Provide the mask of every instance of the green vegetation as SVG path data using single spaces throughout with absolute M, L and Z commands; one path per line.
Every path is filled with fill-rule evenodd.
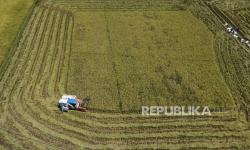
M 222 9 L 236 24 L 241 30 L 248 39 L 250 39 L 250 6 L 246 7 L 245 5 L 239 5 L 243 7 L 241 7 L 233 10 L 229 10 L 222 8 Z
M 27 21 L 16 40 L 8 57 L 1 67 L 0 78 L 0 149 L 144 149 L 148 148 L 169 149 L 250 149 L 250 139 L 249 124 L 243 111 L 240 107 L 245 103 L 249 103 L 248 83 L 249 73 L 244 65 L 249 58 L 249 54 L 238 45 L 237 41 L 228 37 L 220 23 L 201 0 L 194 1 L 188 6 L 184 3 L 167 6 L 162 12 L 164 4 L 160 9 L 144 11 L 136 8 L 118 7 L 120 3 L 113 5 L 112 0 L 105 1 L 95 0 L 48 0 L 37 3 L 32 8 Z M 212 116 L 184 116 L 180 117 L 154 116 L 146 116 L 133 112 L 113 112 L 123 110 L 137 110 L 141 104 L 150 105 L 183 105 L 181 104 L 192 105 L 195 104 L 226 107 L 235 107 L 224 113 L 212 113 Z M 65 113 L 60 112 L 56 106 L 59 99 L 63 93 L 75 94 L 81 97 L 92 96 L 91 108 L 87 113 L 72 111 Z M 138 8 L 144 8 L 152 0 L 145 0 L 138 2 Z M 75 6 L 85 6 L 80 8 L 68 6 L 74 1 Z M 164 0 L 165 3 L 176 2 L 172 0 Z M 109 10 L 102 11 L 104 5 Z M 81 4 L 85 2 L 90 5 Z
M 224 1 L 218 0 L 212 0 L 212 3 L 217 6 L 224 10 L 231 11 L 238 10 L 236 9 L 249 8 L 250 6 L 250 4 L 248 0 L 222 0 Z
M 28 10 L 30 7 L 33 1 L 34 0 L 13 0 L 15 1 L 9 0 L 0 0 L 0 21 L 1 19 L 0 26 L 0 65 L 1 63 L 6 55 L 6 54 L 10 48 L 13 41 L 18 32 L 23 21 L 28 12 Z
M 177 0 L 179 1 L 173 0 L 153 0 L 155 1 L 149 0 L 142 0 L 138 1 L 134 0 L 105 0 L 105 2 L 96 0 L 69 0 L 71 1 L 65 0 L 47 0 L 43 3 L 50 5 L 52 5 L 62 7 L 66 9 L 69 9 L 73 11 L 101 11 L 99 12 L 106 11 L 139 11 L 144 10 L 142 11 L 159 10 L 165 11 L 172 10 L 182 10 L 186 9 L 189 4 L 190 3 L 186 0 Z
M 205 12 L 204 9 L 200 9 L 200 7 L 194 3 L 195 8 L 192 8 L 194 14 L 199 18 L 207 18 L 202 20 L 206 23 L 210 30 L 214 33 L 215 37 L 214 46 L 216 53 L 218 63 L 221 71 L 227 84 L 232 92 L 231 92 L 239 109 L 247 114 L 249 111 L 250 102 L 249 99 L 249 91 L 250 87 L 249 76 L 249 60 L 250 56 L 249 49 L 241 43 L 227 35 L 223 26 L 220 24 L 217 18 L 210 14 L 207 7 Z M 239 29 L 244 35 L 247 38 L 249 38 L 249 33 L 248 35 L 250 29 L 249 24 L 249 19 L 248 21 L 249 15 L 248 10 L 249 10 L 248 6 L 244 4 L 244 1 L 231 1 L 237 3 L 238 9 L 229 9 L 225 7 L 222 8 L 222 5 L 225 5 L 227 1 L 218 3 L 215 1 L 212 2 L 219 7 L 221 12 L 229 18 Z M 204 6 L 204 2 L 202 5 Z M 250 117 L 248 120 L 250 121 Z
M 95 102 L 90 106 L 97 109 L 126 110 L 140 110 L 142 105 L 208 105 L 211 107 L 233 107 L 234 103 L 229 91 L 222 77 L 216 64 L 216 57 L 213 48 L 213 37 L 211 33 L 202 22 L 197 19 L 188 11 L 166 11 L 112 12 L 94 12 L 83 12 L 75 14 L 75 26 L 73 40 L 69 84 L 69 89 L 70 93 L 77 93 L 77 95 L 90 96 Z

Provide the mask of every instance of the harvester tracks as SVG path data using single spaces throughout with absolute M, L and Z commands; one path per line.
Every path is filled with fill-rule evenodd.
M 127 1 L 121 0 L 106 0 L 105 2 L 98 0 L 82 0 L 84 1 L 78 0 L 73 0 L 69 1 L 65 0 L 56 0 L 58 1 L 52 0 L 47 1 L 48 4 L 54 4 L 65 7 L 66 8 L 71 10 L 92 11 L 136 11 L 140 10 L 147 11 L 152 11 L 173 10 L 182 10 L 186 9 L 187 5 L 188 2 L 184 0 L 174 1 L 176 0 L 153 0 L 155 1 L 149 0 L 144 0 L 140 1 L 128 0 Z
M 224 67 L 228 65 L 231 65 L 231 68 L 227 69 L 227 72 L 232 72 L 229 74 L 235 76 L 231 78 L 231 80 L 237 82 L 233 84 L 238 87 L 232 91 L 240 91 L 236 95 L 240 101 L 240 104 L 239 109 L 245 113 L 247 117 L 248 115 L 248 110 L 250 106 L 248 105 L 250 104 L 249 99 L 250 96 L 248 91 L 250 86 L 248 85 L 249 81 L 249 77 L 248 73 L 246 69 L 243 65 L 249 58 L 250 53 L 248 49 L 241 44 L 238 40 L 226 38 L 226 41 L 229 41 L 230 43 L 225 44 L 223 49 L 227 48 L 228 49 L 222 52 L 224 54 L 218 54 L 223 57 L 225 57 L 222 55 L 228 55 L 229 59 L 219 57 L 218 60 L 220 59 L 224 60 Z M 222 26 L 226 23 L 230 24 L 233 28 L 238 29 L 239 29 L 232 19 L 227 16 L 229 15 L 226 14 L 214 5 L 205 2 L 205 4 L 209 9 L 220 21 Z M 243 32 L 240 30 L 238 30 L 239 37 L 244 39 L 248 36 L 245 36 Z M 234 45 L 238 45 L 236 49 Z M 225 63 L 231 62 L 231 64 L 227 64 Z M 232 81 L 227 81 L 228 83 Z M 231 87 L 233 86 L 232 84 Z

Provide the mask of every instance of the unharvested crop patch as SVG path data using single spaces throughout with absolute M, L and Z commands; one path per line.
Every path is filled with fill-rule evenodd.
M 14 41 L 15 37 L 18 32 L 22 32 L 22 29 L 25 28 L 21 25 L 25 17 L 29 11 L 29 6 L 30 8 L 32 4 L 32 0 L 23 0 L 9 1 L 5 1 L 1 0 L 0 3 L 0 21 L 1 19 L 0 28 L 0 62 L 1 64 L 6 55 L 10 50 L 11 48 L 11 44 L 17 44 L 15 43 L 11 43 Z M 21 29 L 20 31 L 18 30 Z
M 213 39 L 212 35 L 203 23 L 197 19 L 189 11 L 154 11 L 98 12 L 84 12 L 75 13 L 75 26 L 74 30 L 69 83 L 69 92 L 84 96 L 90 96 L 93 100 L 91 107 L 98 109 L 125 110 L 139 110 L 142 105 L 186 105 L 190 104 L 215 106 L 220 107 L 233 107 L 234 105 L 232 97 L 220 73 L 215 60 L 215 54 L 213 48 Z

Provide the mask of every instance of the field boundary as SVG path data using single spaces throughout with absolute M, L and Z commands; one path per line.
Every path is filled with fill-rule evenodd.
M 6 55 L 6 57 L 5 57 L 0 65 L 0 71 L 1 69 L 0 76 L 1 77 L 2 77 L 4 72 L 5 72 L 7 65 L 8 67 L 9 60 L 13 54 L 15 50 L 16 47 L 18 47 L 19 43 L 20 40 L 24 31 L 24 30 L 28 23 L 33 13 L 35 8 L 37 5 L 37 1 L 40 1 L 38 0 L 34 0 L 33 4 L 32 5 L 29 9 L 25 18 L 21 24 L 21 25 L 18 30 L 18 32 L 15 37 L 14 40 L 13 40 L 11 45 L 12 45 L 9 49 Z M 1 82 L 1 78 L 0 80 Z
M 245 88 L 247 88 L 247 85 L 243 84 L 243 79 L 244 81 L 248 80 L 247 76 L 243 75 L 239 72 L 239 68 L 243 69 L 241 72 L 245 72 L 244 71 L 244 68 L 240 66 L 243 66 L 239 63 L 243 63 L 242 61 L 240 62 L 235 62 L 240 60 L 239 59 L 239 58 L 232 60 L 232 58 L 236 55 L 229 51 L 234 51 L 238 53 L 239 57 L 243 57 L 239 55 L 249 55 L 249 53 L 242 44 L 237 41 L 236 39 L 231 39 L 233 38 L 228 36 L 230 35 L 225 35 L 226 33 L 225 29 L 223 26 L 223 22 L 221 19 L 230 23 L 235 27 L 235 23 L 231 20 L 225 17 L 227 17 L 224 13 L 222 17 L 220 14 L 216 14 L 215 10 L 211 10 L 213 6 L 211 6 L 205 1 L 206 2 L 200 1 L 195 2 L 192 4 L 195 4 L 203 9 L 203 12 L 199 13 L 196 12 L 200 11 L 202 10 L 192 10 L 193 14 L 204 22 L 211 31 L 213 32 L 215 40 L 214 41 L 215 45 L 214 48 L 217 56 L 217 60 L 220 69 L 225 81 L 230 89 L 231 92 L 234 97 L 236 106 L 237 106 L 239 112 L 243 112 L 246 116 L 246 120 L 250 121 L 249 116 L 249 106 L 250 104 L 247 99 L 248 95 L 246 92 Z M 224 46 L 225 50 L 221 50 L 216 44 L 218 44 L 217 40 L 221 37 L 219 36 L 225 36 L 224 40 L 230 41 L 230 44 L 228 41 Z M 237 50 L 236 48 L 231 48 L 230 50 L 229 46 L 232 47 L 234 45 L 241 50 Z M 224 56 L 232 57 L 229 59 L 225 60 Z M 220 33 L 224 33 L 223 35 L 219 35 Z M 241 32 L 239 34 L 243 35 Z M 205 12 L 204 10 L 205 8 L 206 10 Z M 210 12 L 210 14 L 208 13 L 206 12 Z

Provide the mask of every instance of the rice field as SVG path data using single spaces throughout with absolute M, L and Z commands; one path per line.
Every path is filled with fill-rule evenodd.
M 156 105 L 186 105 L 190 104 L 214 107 L 234 107 L 234 101 L 225 83 L 216 63 L 216 57 L 213 48 L 213 38 L 212 34 L 202 22 L 197 19 L 188 11 L 171 11 L 121 12 L 92 12 L 80 12 L 75 14 L 75 25 L 72 46 L 70 74 L 69 75 L 69 93 L 75 93 L 84 97 L 88 96 L 93 99 L 92 108 L 105 110 L 105 109 L 126 111 L 131 110 L 140 110 L 141 106 Z M 182 22 L 186 19 L 189 21 Z M 192 32 L 189 28 L 193 28 Z
M 203 149 L 250 149 L 250 142 L 249 124 L 245 113 L 248 103 L 248 74 L 241 61 L 247 60 L 248 56 L 236 41 L 227 36 L 216 18 L 201 1 L 194 1 L 189 3 L 164 0 L 132 2 L 138 6 L 135 8 L 121 0 L 113 1 L 86 0 L 82 1 L 76 0 L 69 1 L 63 0 L 49 0 L 47 1 L 35 1 L 30 13 L 26 18 L 23 24 L 24 28 L 20 32 L 0 68 L 0 127 L 0 149 Z M 141 105 L 194 105 L 207 105 L 213 108 L 222 107 L 230 111 L 222 113 L 215 113 L 211 116 L 187 116 L 183 117 L 151 116 L 142 116 L 138 111 Z M 58 100 L 63 93 L 75 94 L 81 97 L 90 96 L 92 100 L 89 111 L 85 113 L 73 111 L 62 113 L 57 107 Z
M 23 28 L 24 27 L 20 27 L 26 15 L 28 14 L 29 8 L 32 4 L 32 0 L 18 0 L 12 1 L 0 0 L 0 21 L 1 19 L 0 28 L 0 64 L 3 61 L 5 56 L 8 52 L 8 50 L 10 50 L 12 42 L 15 40 L 15 37 L 18 32 L 18 30 L 23 30 L 19 28 Z

